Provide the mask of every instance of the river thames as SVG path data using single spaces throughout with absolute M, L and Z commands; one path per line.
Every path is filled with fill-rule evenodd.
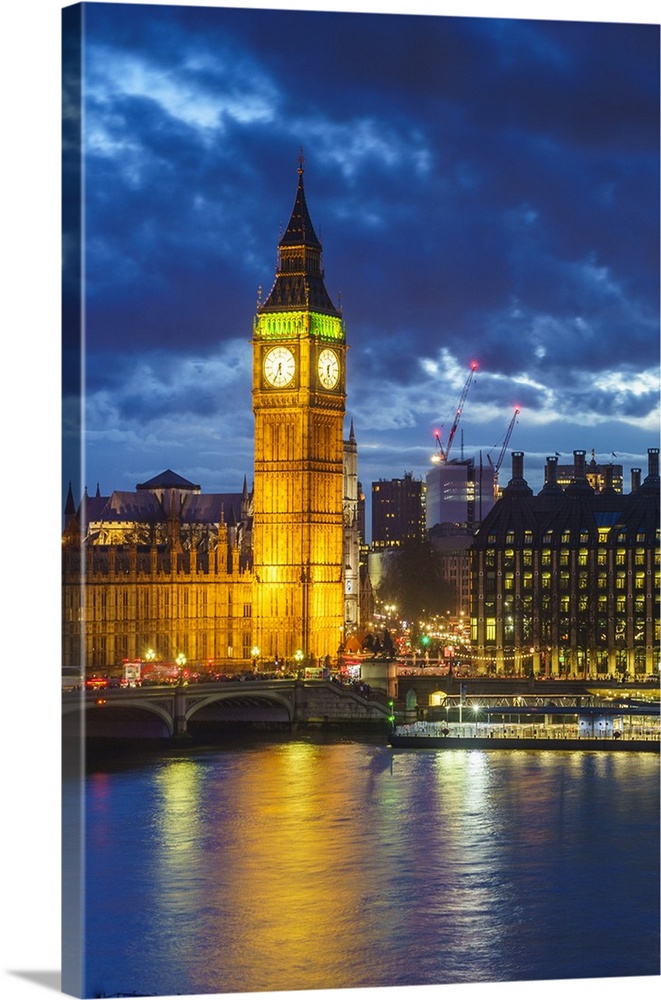
M 659 975 L 659 760 L 657 755 L 551 751 L 394 751 L 373 738 L 345 739 L 318 734 L 129 758 L 93 765 L 86 784 L 87 888 L 85 996 L 193 994 Z

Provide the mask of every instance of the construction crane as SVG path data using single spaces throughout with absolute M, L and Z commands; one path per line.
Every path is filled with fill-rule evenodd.
M 493 470 L 494 476 L 494 498 L 498 499 L 498 474 L 503 460 L 517 419 L 520 412 L 520 406 L 515 406 L 514 412 L 504 437 L 503 443 L 497 459 L 495 463 L 491 459 L 490 453 L 487 453 L 487 458 L 489 463 Z
M 432 457 L 432 462 L 445 464 L 449 461 L 450 451 L 456 432 L 463 410 L 470 385 L 478 366 L 476 361 L 471 362 L 470 372 L 463 388 L 457 407 L 454 420 L 448 438 L 448 442 L 444 450 L 441 441 L 441 436 L 440 431 L 435 431 L 435 435 L 438 450 Z

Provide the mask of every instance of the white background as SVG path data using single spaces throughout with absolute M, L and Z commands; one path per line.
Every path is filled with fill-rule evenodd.
M 3 138 L 1 155 L 3 206 L 0 229 L 3 254 L 0 339 L 2 419 L 0 490 L 3 543 L 0 559 L 2 650 L 0 698 L 2 769 L 0 789 L 2 841 L 2 880 L 0 884 L 2 921 L 0 970 L 2 995 L 10 1000 L 45 997 L 59 990 L 60 948 L 59 597 L 60 495 L 59 424 L 60 375 L 60 316 L 59 312 L 60 222 L 59 154 L 60 114 L 60 0 L 16 0 L 4 5 L 0 22 Z M 658 5 L 652 0 L 535 0 L 466 0 L 459 2 L 300 2 L 227 3 L 197 3 L 201 6 L 260 7 L 473 16 L 533 17 L 548 19 L 659 23 Z M 635 991 L 638 1000 L 657 995 L 659 979 L 647 977 L 557 983 L 473 985 L 287 993 L 276 994 L 284 1000 L 400 998 L 462 1000 L 515 1000 L 535 994 L 544 1000 L 560 991 L 608 1000 Z

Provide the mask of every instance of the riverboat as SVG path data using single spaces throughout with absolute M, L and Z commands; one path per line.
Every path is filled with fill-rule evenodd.
M 617 751 L 659 753 L 661 746 L 658 716 L 645 718 L 645 725 L 627 726 L 622 716 L 616 724 L 595 725 L 547 724 L 542 721 L 530 723 L 511 722 L 449 724 L 423 721 L 394 726 L 387 743 L 394 749 L 421 749 L 546 750 Z

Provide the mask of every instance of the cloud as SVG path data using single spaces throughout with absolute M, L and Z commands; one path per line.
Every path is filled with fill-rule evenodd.
M 155 106 L 154 110 L 183 124 L 197 133 L 204 142 L 212 140 L 209 133 L 224 133 L 227 122 L 232 120 L 245 125 L 258 125 L 272 120 L 276 115 L 279 101 L 277 89 L 264 71 L 255 61 L 224 46 L 209 51 L 190 51 L 185 43 L 176 60 L 156 58 L 150 50 L 132 51 L 115 45 L 96 43 L 88 47 L 86 100 L 93 120 L 88 139 L 90 152 L 98 148 L 106 155 L 114 151 L 114 143 L 103 142 L 103 137 L 109 133 L 108 125 L 120 123 L 112 114 L 115 103 L 125 104 L 129 98 L 147 101 Z
M 107 415 L 103 408 L 109 405 L 120 420 L 133 419 L 146 426 L 166 411 L 182 418 L 190 416 L 206 416 L 225 410 L 236 394 L 244 401 L 251 384 L 251 353 L 247 341 L 233 340 L 222 343 L 216 353 L 204 356 L 184 353 L 177 354 L 157 351 L 141 354 L 117 354 L 94 357 L 88 367 L 88 412 L 104 422 Z
M 610 441 L 609 450 L 643 451 L 655 430 L 659 353 L 658 314 L 658 33 L 654 26 L 181 7 L 93 5 L 87 11 L 86 302 L 89 462 L 145 471 L 157 454 L 167 467 L 180 455 L 192 469 L 251 467 L 250 342 L 258 285 L 267 291 L 274 277 L 277 241 L 293 205 L 299 145 L 304 147 L 306 195 L 315 227 L 323 242 L 326 286 L 343 311 L 348 337 L 348 411 L 354 418 L 363 474 L 395 475 L 428 461 L 435 425 L 449 426 L 472 358 L 480 363 L 461 421 L 467 447 L 490 447 L 505 431 L 515 403 L 523 407 L 515 435 L 534 454 L 579 447 L 586 427 Z M 184 426 L 194 429 L 186 448 Z

